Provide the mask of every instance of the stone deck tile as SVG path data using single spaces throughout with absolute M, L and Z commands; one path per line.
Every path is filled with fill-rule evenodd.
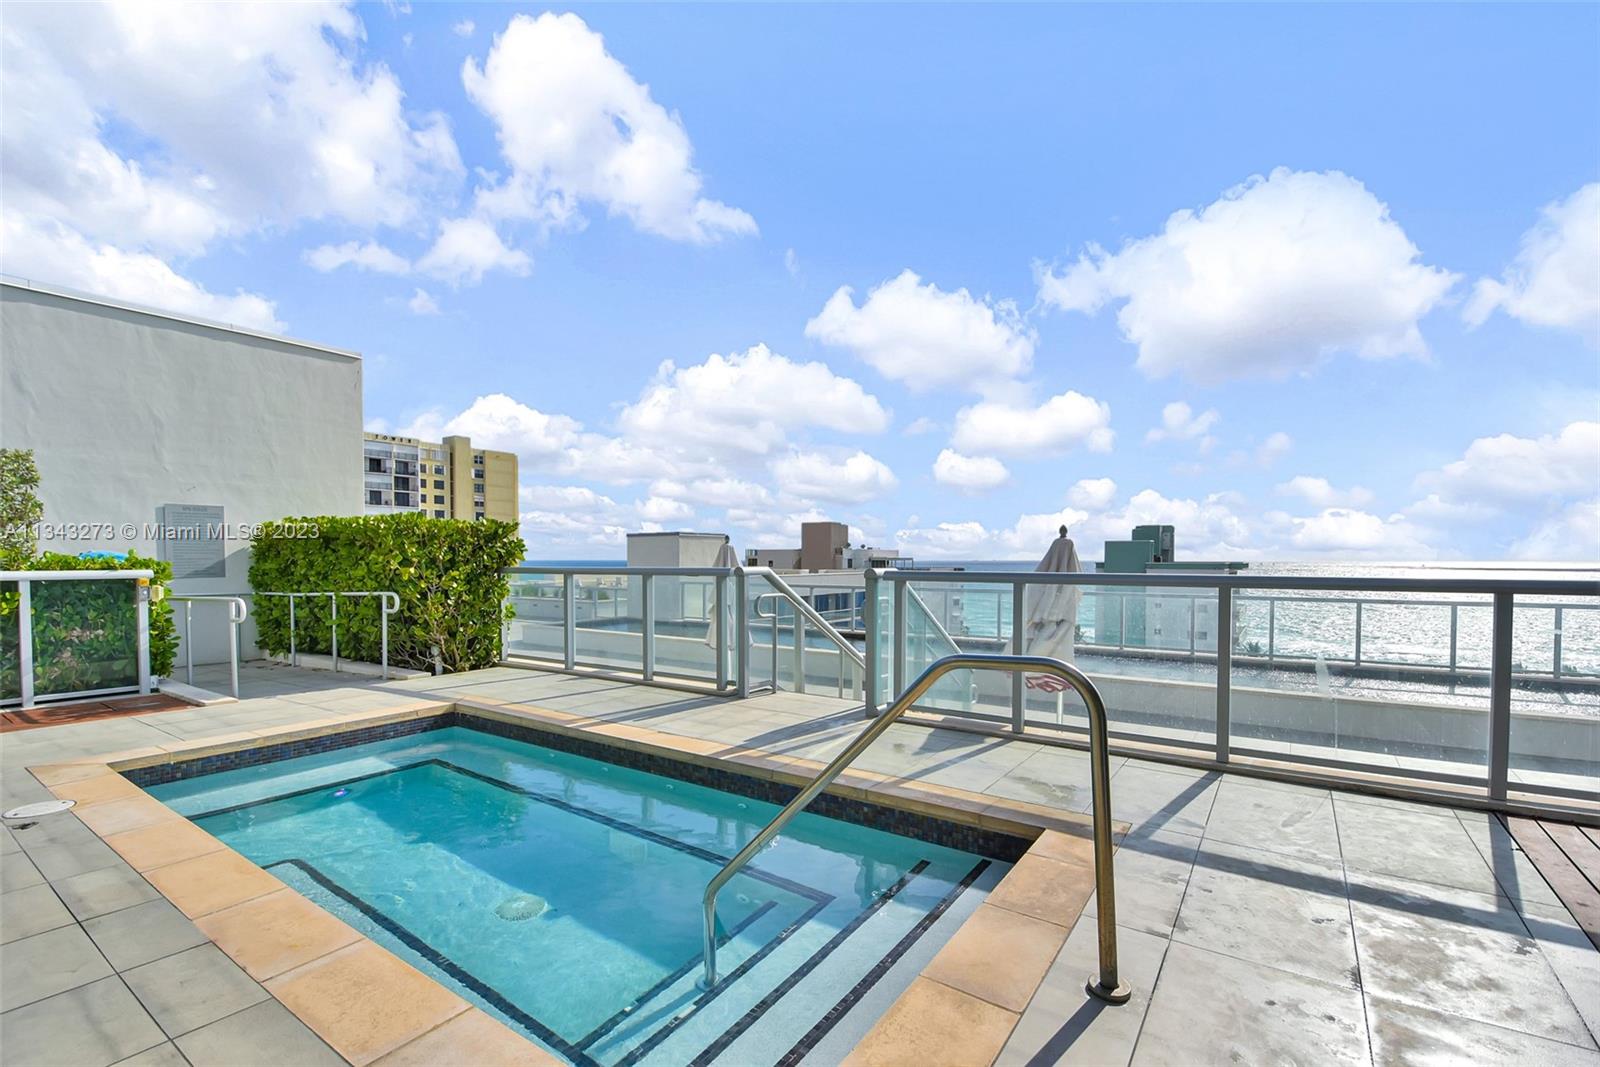
M 940 982 L 920 978 L 907 996 L 932 1008 L 936 1025 L 897 1031 L 898 1003 L 851 1060 L 862 1063 L 986 1062 L 1005 1048 L 1002 1062 L 1192 1062 L 1221 1059 L 1388 1062 L 1422 1041 L 1446 1051 L 1464 1041 L 1530 1061 L 1592 1063 L 1600 1014 L 1600 959 L 1511 841 L 1478 813 L 1113 757 L 1113 814 L 1131 824 L 1117 858 L 1123 973 L 1135 989 L 1129 1006 L 1106 1008 L 1081 993 L 1096 947 L 1092 895 L 1029 1003 L 1016 1012 Z M 815 694 L 763 696 L 740 702 L 601 679 L 497 668 L 462 676 L 381 683 L 246 666 L 246 701 L 197 711 L 165 731 L 152 724 L 180 713 L 19 732 L 0 745 L 0 794 L 13 804 L 50 796 L 21 766 L 80 763 L 91 756 L 357 716 L 356 706 L 478 696 L 490 704 L 514 703 L 695 738 L 711 755 L 758 749 L 813 761 L 828 758 L 862 727 L 859 705 Z M 863 770 L 955 785 L 1060 811 L 1088 810 L 1086 760 L 1080 752 L 905 723 L 891 728 Z M 98 1064 L 138 1056 L 169 1063 L 171 1043 L 118 978 L 89 967 L 74 975 L 71 952 L 55 966 L 77 985 L 14 1008 L 3 1017 L 8 1055 L 41 1039 L 39 1063 L 67 1050 L 73 1063 Z M 40 827 L 0 839 L 0 874 L 9 890 L 54 882 L 78 921 L 139 908 L 143 878 L 69 815 L 54 831 Z M 184 1033 L 175 1043 L 195 1063 L 225 1063 L 256 1033 L 306 1052 L 282 1062 L 340 1062 L 336 1055 L 273 999 Z M 449 1034 L 481 1026 L 459 1011 L 434 1004 L 435 1014 L 403 1012 L 406 1039 L 380 1053 L 380 1042 L 346 1039 L 352 1056 L 413 1063 Z M 1273 933 L 1260 923 L 1275 921 L 1339 927 L 1334 899 L 1343 895 L 1361 968 L 1362 988 L 1340 979 L 1338 937 Z M 1455 998 L 1444 1022 L 1414 992 L 1438 979 L 1427 960 L 1454 951 L 1461 983 L 1488 982 L 1481 998 L 1447 984 L 1429 994 Z M 195 904 L 216 915 L 265 901 L 278 885 L 274 879 Z M 107 1020 L 88 1048 L 79 1035 L 49 1035 L 50 1020 L 70 1010 Z M 1086 871 L 1081 825 L 1038 853 Z M 1264 900 L 1210 916 L 1202 896 L 1251 898 Z M 141 855 L 152 872 L 201 858 L 179 855 Z M 115 834 L 112 843 L 135 848 L 148 826 Z M 299 965 L 306 972 L 348 947 Z M 1277 957 L 1251 944 L 1274 939 Z M 249 700 L 253 680 L 271 695 Z M 70 778 L 97 776 L 73 769 L 54 772 Z M 17 942 L 79 928 L 60 926 Z

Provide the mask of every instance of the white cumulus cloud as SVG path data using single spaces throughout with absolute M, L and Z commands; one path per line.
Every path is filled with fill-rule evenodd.
M 414 315 L 437 315 L 440 311 L 438 304 L 430 294 L 421 288 L 416 288 L 412 297 L 407 300 L 406 306 Z
M 381 273 L 402 275 L 410 272 L 411 266 L 409 260 L 390 249 L 376 242 L 360 242 L 352 241 L 337 245 L 323 245 L 307 251 L 305 255 L 306 262 L 315 269 L 322 272 L 329 272 L 348 265 L 359 269 Z
M 1510 555 L 1516 559 L 1561 562 L 1583 562 L 1592 564 L 1600 561 L 1600 496 L 1572 503 L 1558 513 L 1537 523 L 1528 535 L 1511 545 Z
M 1473 440 L 1460 459 L 1417 477 L 1418 488 L 1432 491 L 1450 502 L 1487 502 L 1522 498 L 1569 497 L 1592 494 L 1600 482 L 1600 422 L 1573 421 L 1556 434 L 1529 438 L 1505 434 Z
M 1297 475 L 1278 485 L 1275 490 L 1281 494 L 1296 496 L 1314 507 L 1322 508 L 1343 507 L 1360 507 L 1371 503 L 1373 498 L 1371 491 L 1359 485 L 1343 489 L 1334 488 L 1326 478 L 1303 475 Z
M 797 363 L 769 350 L 765 345 L 757 345 L 742 353 L 709 356 L 704 362 L 683 368 L 667 360 L 638 400 L 621 411 L 618 425 L 628 434 L 643 440 L 681 447 L 688 444 L 720 453 L 767 455 L 784 446 L 789 432 L 804 427 L 817 427 L 845 433 L 879 433 L 888 427 L 889 417 L 883 407 L 854 380 L 839 376 L 821 362 Z
M 605 47 L 604 39 L 576 15 L 545 13 L 535 17 L 518 13 L 495 39 L 483 64 L 469 57 L 461 68 L 467 96 L 494 122 L 509 174 L 479 193 L 479 205 L 493 217 L 534 220 L 551 225 L 581 223 L 581 206 L 590 202 L 652 234 L 699 243 L 757 232 L 750 214 L 702 195 L 704 180 L 692 164 L 692 145 L 679 117 L 662 106 Z
M 1068 491 L 1068 500 L 1074 507 L 1094 511 L 1100 511 L 1110 506 L 1115 497 L 1117 488 L 1115 481 L 1110 478 L 1079 479 Z
M 1188 403 L 1181 401 L 1176 401 L 1163 406 L 1161 425 L 1148 431 L 1145 439 L 1147 443 L 1155 443 L 1166 440 L 1196 440 L 1202 451 L 1208 450 L 1216 442 L 1209 432 L 1220 419 L 1220 414 L 1213 408 L 1196 415 Z
M 1036 407 L 1020 406 L 1002 401 L 982 401 L 957 412 L 951 444 L 958 450 L 970 454 L 1017 456 L 1055 454 L 1077 445 L 1098 452 L 1110 452 L 1114 437 L 1110 424 L 1110 407 L 1105 403 L 1072 390 L 1053 397 Z
M 95 244 L 68 228 L 45 222 L 38 225 L 9 214 L 0 219 L 0 262 L 7 272 L 133 303 L 260 330 L 282 331 L 274 303 L 262 296 L 241 291 L 231 295 L 216 294 L 173 270 L 162 258 L 148 253 L 130 252 L 108 244 Z
M 526 275 L 531 267 L 531 259 L 525 252 L 508 247 L 491 224 L 480 218 L 467 217 L 445 220 L 440 225 L 438 237 L 432 247 L 417 261 L 416 269 L 454 284 L 476 284 L 489 271 L 499 269 L 517 275 Z
M 967 456 L 947 448 L 939 453 L 932 468 L 935 479 L 938 483 L 969 493 L 979 493 L 1001 486 L 1009 480 L 1010 473 L 1002 462 L 992 457 L 976 456 Z
M 888 466 L 861 450 L 837 459 L 818 452 L 795 452 L 777 459 L 771 467 L 782 492 L 799 499 L 858 504 L 886 494 L 896 488 L 897 480 Z
M 1463 313 L 1470 325 L 1482 324 L 1496 309 L 1532 325 L 1567 328 L 1581 332 L 1593 343 L 1600 343 L 1600 182 L 1587 184 L 1567 198 L 1545 206 L 1536 225 L 1523 235 L 1520 250 L 1501 280 L 1480 279 Z
M 1257 377 L 1279 378 L 1311 369 L 1340 351 L 1375 359 L 1428 353 L 1418 323 L 1454 286 L 1456 275 L 1421 263 L 1421 254 L 1383 204 L 1357 180 L 1341 173 L 1294 172 L 1280 167 L 1266 177 L 1254 176 L 1200 211 L 1182 210 L 1169 217 L 1161 233 L 1132 241 L 1113 254 L 1094 246 L 1065 270 L 1040 272 L 1040 299 L 1056 308 L 1093 314 L 1108 302 L 1123 301 L 1117 318 L 1124 336 L 1138 347 L 1137 367 L 1153 379 L 1177 373 L 1202 383 Z
M 1261 467 L 1270 467 L 1292 450 L 1293 441 L 1290 435 L 1280 430 L 1269 435 L 1257 448 L 1255 454 L 1255 460 Z
M 997 380 L 1010 380 L 1026 373 L 1031 365 L 1036 337 L 1012 302 L 974 298 L 965 288 L 946 293 L 909 270 L 872 289 L 859 307 L 853 302 L 851 287 L 840 287 L 805 328 L 806 336 L 849 349 L 888 378 L 902 381 L 915 392 L 952 385 L 981 390 Z

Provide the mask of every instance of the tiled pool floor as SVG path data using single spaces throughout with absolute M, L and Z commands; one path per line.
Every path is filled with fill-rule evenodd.
M 977 1050 L 1002 1042 L 1001 1063 L 1507 1062 L 1600 1064 L 1600 956 L 1497 820 L 1481 813 L 1298 786 L 1118 757 L 1113 759 L 1113 815 L 1133 825 L 1116 859 L 1122 970 L 1135 989 L 1131 1004 L 1112 1008 L 1087 999 L 1081 987 L 1096 952 L 1092 901 L 1013 1028 L 976 996 L 923 976 L 912 994 L 961 1015 L 970 1046 L 940 1049 L 946 1062 L 973 1062 Z M 332 1052 L 71 814 L 1 838 L 0 1038 L 9 1063 L 339 1063 Z M 373 684 L 284 669 L 247 667 L 244 701 L 202 709 L 31 730 L 0 737 L 0 793 L 7 807 L 50 795 L 22 768 L 176 740 L 209 738 L 355 714 L 426 696 L 529 704 L 726 745 L 822 761 L 862 727 L 859 708 L 830 698 L 777 693 L 736 702 L 608 680 L 499 668 L 448 677 Z M 860 761 L 860 767 L 1081 813 L 1088 808 L 1087 758 L 1077 751 L 898 723 Z M 837 1062 L 841 1047 L 816 1048 L 810 1062 Z M 871 1045 L 857 1051 L 862 1062 L 890 1062 Z M 1004 969 L 1004 959 L 974 963 Z

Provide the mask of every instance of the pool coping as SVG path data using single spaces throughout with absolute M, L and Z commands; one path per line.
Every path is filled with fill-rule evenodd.
M 273 746 L 457 714 L 794 787 L 807 783 L 823 764 L 758 748 L 714 742 L 542 707 L 478 697 L 423 701 L 280 727 L 116 752 L 27 768 L 54 796 L 75 801 L 78 818 L 202 930 L 223 952 L 348 1061 L 359 1066 L 437 1062 L 441 1049 L 470 1049 L 475 1062 L 548 1065 L 564 1062 L 347 925 L 145 792 L 122 773 Z M 1012 867 L 859 1042 L 847 1062 L 854 1064 L 930 1062 L 989 1064 L 997 1057 L 1094 891 L 1090 816 L 860 769 L 850 769 L 827 791 L 831 795 L 1032 842 Z

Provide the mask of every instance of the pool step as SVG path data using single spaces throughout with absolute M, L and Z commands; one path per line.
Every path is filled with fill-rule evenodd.
M 637 1024 L 620 1027 L 585 1050 L 603 1065 L 746 1064 L 779 1056 L 804 1038 L 824 1039 L 822 1020 L 839 1009 L 828 1025 L 837 1025 L 870 996 L 889 969 L 884 958 L 897 950 L 908 965 L 928 930 L 954 912 L 957 918 L 975 908 L 1006 865 L 993 864 L 976 873 L 971 885 L 953 887 L 947 879 L 909 877 L 841 928 L 815 918 L 770 948 L 750 947 L 742 955 L 724 950 L 718 957 L 723 980 L 709 995 L 697 988 L 698 966 L 635 1013 Z M 942 938 L 928 938 L 928 957 Z M 670 1012 L 654 1005 L 671 1005 Z

